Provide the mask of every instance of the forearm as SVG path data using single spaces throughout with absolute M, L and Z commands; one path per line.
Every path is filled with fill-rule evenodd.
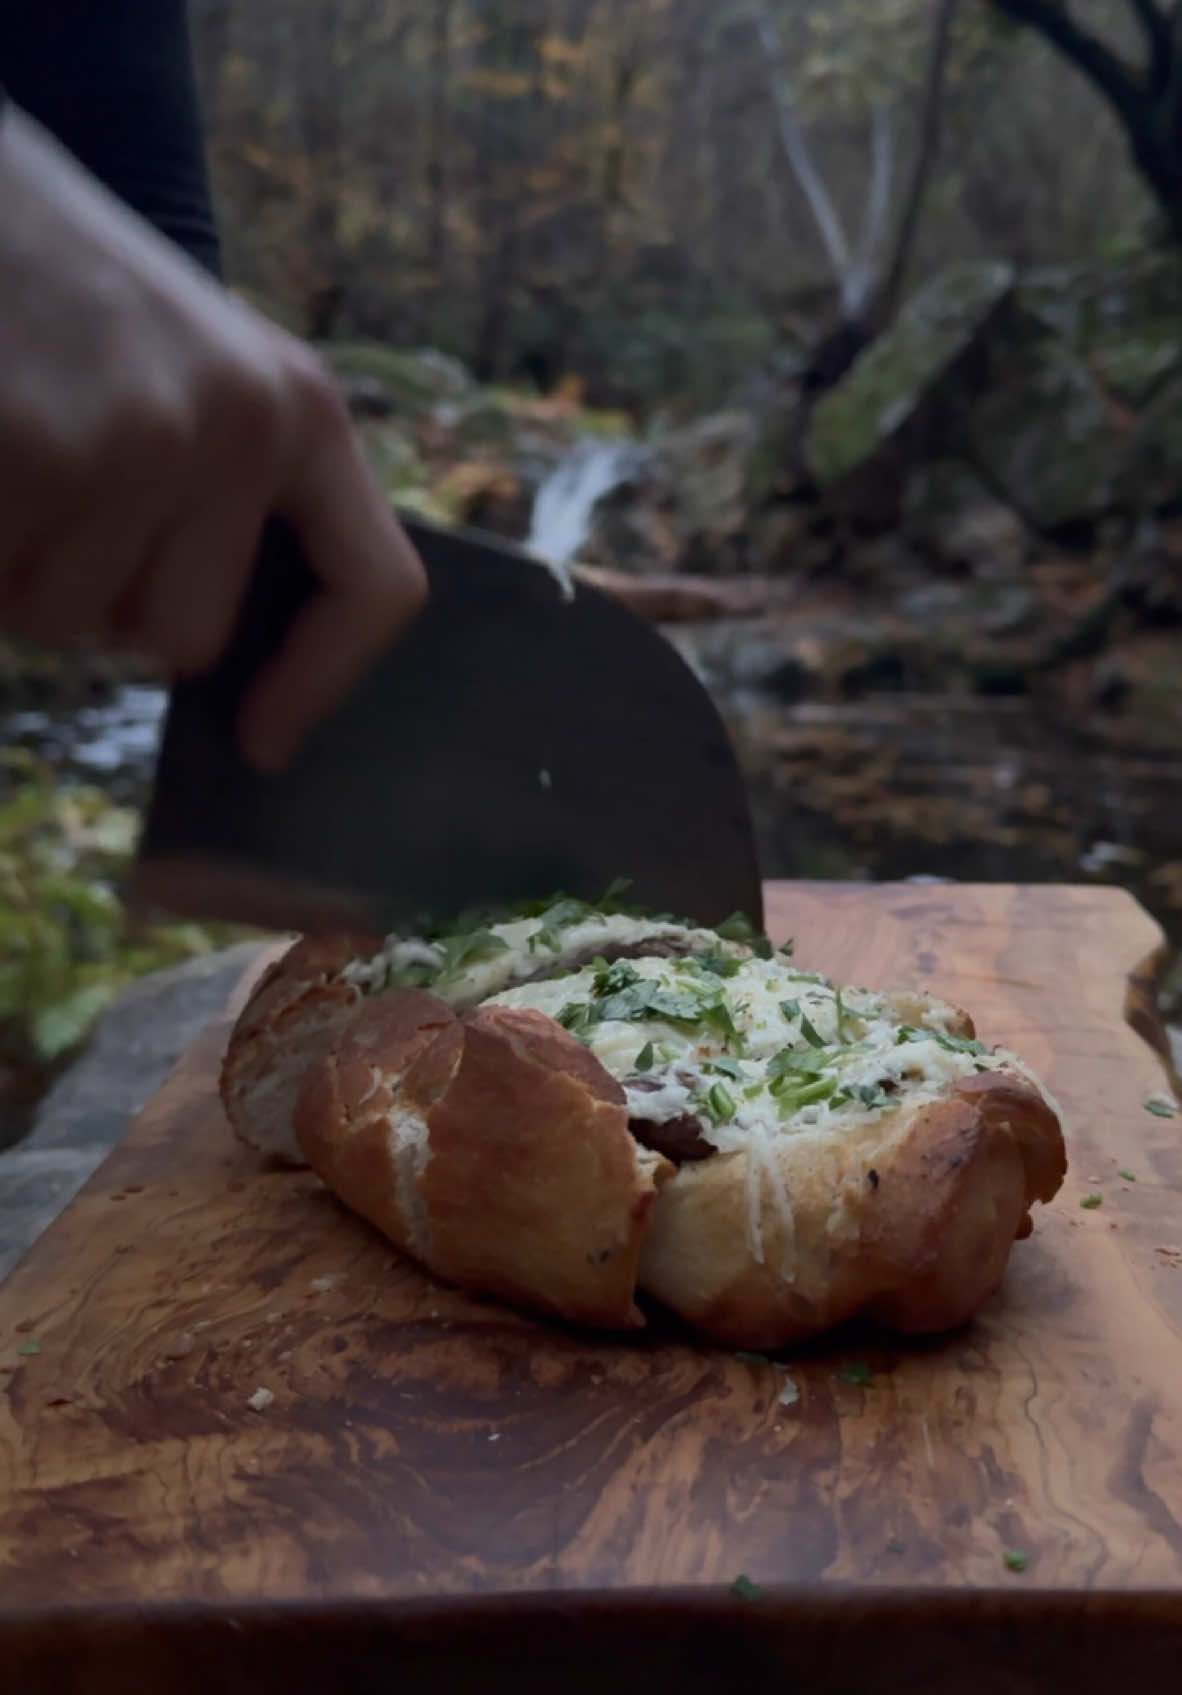
M 210 202 L 185 0 L 75 0 L 69 4 L 15 2 L 0 6 L 0 78 L 11 100 L 44 125 L 96 178 L 211 272 L 220 272 L 217 232 Z

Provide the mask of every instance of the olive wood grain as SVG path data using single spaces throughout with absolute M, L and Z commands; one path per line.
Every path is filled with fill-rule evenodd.
M 970 1009 L 984 1038 L 1015 1047 L 1045 1079 L 1063 1108 L 1071 1164 L 1066 1188 L 1014 1250 L 1004 1286 L 963 1332 L 917 1344 L 851 1331 L 777 1365 L 696 1345 L 664 1323 L 626 1342 L 561 1330 L 436 1286 L 303 1173 L 265 1169 L 231 1138 L 214 1090 L 220 1050 L 249 986 L 197 1042 L 103 1167 L 0 1289 L 0 1676 L 14 1689 L 387 1688 L 397 1667 L 439 1688 L 722 1688 L 940 1689 L 1094 1689 L 1136 1669 L 1151 1689 L 1182 1654 L 1182 1118 L 1153 1116 L 1142 1103 L 1166 1096 L 1161 1061 L 1128 1024 L 1161 955 L 1160 932 L 1127 894 L 1105 888 L 782 884 L 768 887 L 769 929 L 796 938 L 798 960 L 855 984 L 932 987 Z M 729 1593 L 740 1572 L 762 1586 L 755 1602 Z

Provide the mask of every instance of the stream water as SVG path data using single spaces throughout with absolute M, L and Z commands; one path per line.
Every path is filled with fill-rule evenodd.
M 539 487 L 534 501 L 530 531 L 524 546 L 557 566 L 571 564 L 587 536 L 595 504 L 623 480 L 633 464 L 638 449 L 631 441 L 585 437 L 564 457 Z

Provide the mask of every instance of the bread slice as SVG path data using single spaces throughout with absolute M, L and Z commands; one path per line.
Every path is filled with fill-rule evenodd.
M 477 1292 L 593 1327 L 627 1329 L 641 1323 L 637 1292 L 661 1301 L 709 1338 L 739 1347 L 786 1347 L 862 1313 L 904 1332 L 942 1331 L 966 1320 L 999 1284 L 1014 1242 L 1031 1231 L 1030 1208 L 1058 1192 L 1067 1166 L 1058 1110 L 1017 1055 L 985 1048 L 966 1013 L 928 995 L 843 989 L 768 948 L 684 927 L 629 936 L 606 926 L 603 954 L 588 960 L 583 935 L 540 968 L 528 929 L 478 960 L 453 947 L 451 970 L 413 950 L 396 969 L 434 972 L 432 988 L 389 984 L 391 970 L 304 943 L 251 1001 L 232 1042 L 222 1090 L 253 1138 L 275 1146 L 286 1110 L 301 1154 L 343 1201 L 440 1277 Z

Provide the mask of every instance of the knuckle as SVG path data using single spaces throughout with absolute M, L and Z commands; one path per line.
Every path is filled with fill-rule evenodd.
M 296 401 L 316 426 L 326 430 L 349 429 L 350 425 L 348 410 L 340 389 L 329 367 L 311 348 L 297 345 L 289 360 L 289 379 Z

